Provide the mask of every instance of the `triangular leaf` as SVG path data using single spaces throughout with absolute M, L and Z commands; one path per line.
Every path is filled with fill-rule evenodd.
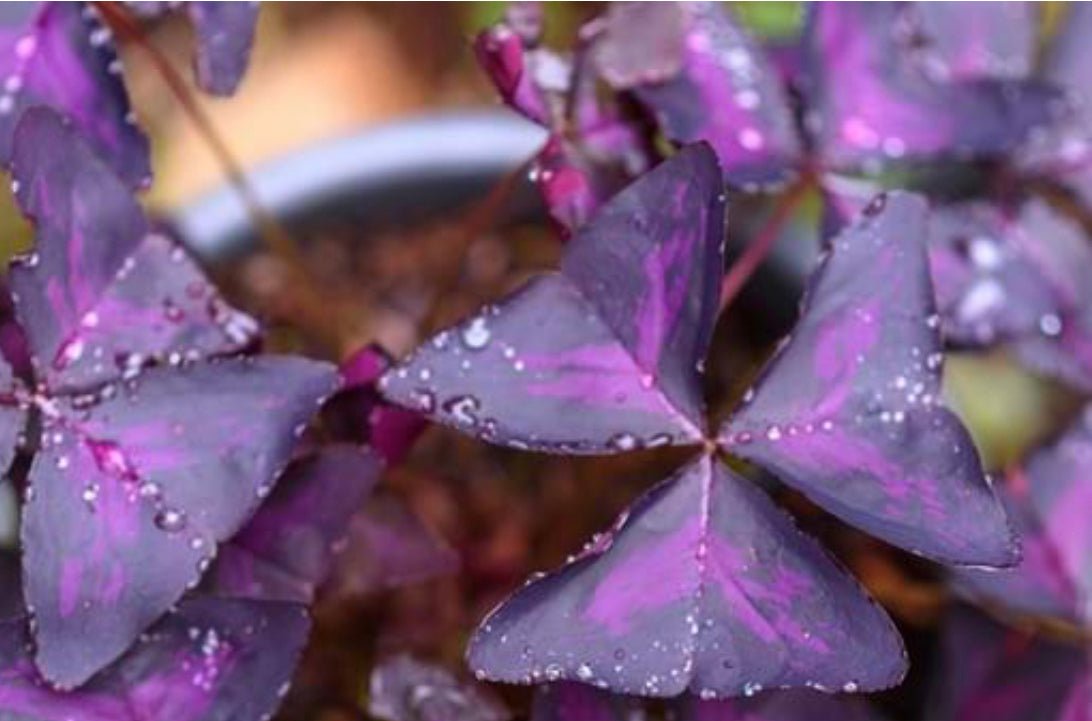
M 670 697 L 687 690 L 709 697 L 752 694 L 764 688 L 805 686 L 848 690 L 885 688 L 899 681 L 906 667 L 900 639 L 889 619 L 811 539 L 803 535 L 760 489 L 705 455 L 645 495 L 623 516 L 610 534 L 596 539 L 578 559 L 554 573 L 530 582 L 492 613 L 473 637 L 468 653 L 471 666 L 485 678 L 513 682 L 569 680 L 593 684 L 616 692 Z
M 976 450 L 966 429 L 940 399 L 941 349 L 925 247 L 926 207 L 920 198 L 903 193 L 878 196 L 856 222 L 831 242 L 831 252 L 816 272 L 799 323 L 719 435 L 726 449 L 765 467 L 843 520 L 908 550 L 948 563 L 1011 565 L 1019 556 L 1000 501 L 987 481 Z

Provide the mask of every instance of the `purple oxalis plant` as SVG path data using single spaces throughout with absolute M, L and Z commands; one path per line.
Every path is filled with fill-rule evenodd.
M 899 636 L 886 616 L 836 564 L 757 488 L 717 457 L 728 453 L 765 467 L 841 518 L 910 551 L 952 564 L 1011 565 L 1018 557 L 1012 534 L 967 433 L 938 397 L 942 354 L 926 252 L 926 207 L 921 199 L 902 193 L 878 196 L 838 238 L 815 273 L 799 324 L 732 416 L 714 433 L 708 432 L 698 383 L 717 313 L 724 228 L 722 172 L 707 144 L 685 148 L 610 200 L 571 240 L 557 272 L 538 276 L 511 296 L 430 340 L 380 380 L 386 397 L 490 442 L 521 449 L 597 455 L 665 445 L 697 446 L 701 455 L 637 501 L 608 533 L 598 537 L 561 570 L 529 583 L 487 618 L 470 644 L 469 661 L 480 677 L 513 682 L 576 680 L 622 693 L 669 697 L 688 690 L 707 698 L 751 694 L 769 687 L 863 690 L 888 687 L 901 679 L 906 663 Z
M 27 110 L 18 128 L 12 168 L 20 206 L 37 226 L 35 251 L 15 261 L 9 277 L 17 317 L 26 332 L 35 379 L 29 385 L 9 375 L 4 396 L 4 436 L 8 460 L 29 413 L 35 416 L 41 431 L 29 443 L 35 453 L 26 488 L 22 531 L 25 595 L 35 629 L 37 665 L 47 679 L 61 688 L 76 686 L 123 653 L 136 637 L 195 585 L 214 557 L 217 544 L 236 533 L 271 489 L 301 429 L 339 384 L 334 367 L 298 358 L 269 356 L 230 358 L 250 341 L 252 322 L 226 305 L 182 250 L 152 231 L 122 181 L 49 109 Z

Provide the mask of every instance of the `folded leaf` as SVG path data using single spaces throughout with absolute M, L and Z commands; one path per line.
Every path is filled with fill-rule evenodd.
M 670 697 L 687 690 L 707 698 L 752 694 L 764 688 L 809 686 L 817 688 L 856 690 L 886 688 L 902 678 L 906 662 L 899 637 L 889 619 L 813 541 L 800 533 L 757 487 L 705 455 L 641 498 L 606 536 L 597 537 L 578 558 L 560 570 L 529 583 L 493 612 L 476 632 L 467 651 L 470 664 L 482 677 L 509 682 L 576 680 L 621 693 Z
M 926 206 L 920 198 L 902 192 L 878 196 L 855 223 L 832 241 L 830 253 L 814 276 L 798 325 L 720 433 L 721 442 L 729 451 L 763 466 L 843 520 L 907 550 L 948 563 L 1003 566 L 1015 563 L 1019 554 L 1001 504 L 984 474 L 978 454 L 966 429 L 940 400 L 941 348 L 925 246 L 927 227 Z

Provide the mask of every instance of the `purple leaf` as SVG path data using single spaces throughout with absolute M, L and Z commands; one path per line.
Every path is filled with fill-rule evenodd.
M 980 460 L 966 429 L 940 401 L 941 348 L 926 255 L 926 207 L 922 199 L 904 192 L 878 196 L 855 223 L 832 241 L 832 250 L 814 276 L 800 322 L 733 417 L 720 430 L 721 441 L 728 450 L 767 468 L 841 519 L 903 548 L 947 563 L 1010 566 L 1019 555 L 1002 506 L 983 474 Z
M 420 662 L 407 655 L 399 655 L 382 662 L 373 670 L 370 683 L 368 712 L 373 716 L 384 721 L 507 721 L 512 716 L 487 689 L 474 684 L 461 682 L 445 669 L 437 665 Z
M 199 597 L 188 601 L 146 633 L 127 654 L 76 692 L 55 691 L 37 674 L 27 650 L 32 645 L 23 620 L 0 623 L 0 718 L 22 721 L 239 721 L 268 717 L 275 710 L 287 686 L 310 627 L 305 611 L 296 605 Z
M 621 696 L 580 683 L 541 684 L 536 692 L 532 707 L 530 721 L 646 721 L 647 717 L 640 699 Z
M 193 25 L 196 36 L 196 45 L 194 63 L 196 78 L 202 89 L 214 95 L 228 96 L 234 93 L 245 72 L 248 63 L 255 32 L 259 7 L 259 2 L 234 1 L 230 2 L 190 2 L 185 4 L 186 11 Z
M 965 594 L 1017 612 L 1055 616 L 1064 620 L 1092 626 L 1092 531 L 1083 513 L 1092 505 L 1092 407 L 1088 407 L 1059 440 L 1034 452 L 1021 469 L 1012 470 L 1006 490 L 1016 518 L 1020 520 L 1027 547 L 1023 562 L 1015 568 L 990 573 L 970 568 L 956 574 L 956 584 Z
M 1080 116 L 1085 119 L 1092 118 L 1092 87 L 1089 74 L 1092 50 L 1087 41 L 1089 33 L 1092 29 L 1092 7 L 1086 7 L 1080 3 L 1066 5 L 1064 20 L 1059 27 L 1043 58 L 1042 76 L 1064 88 L 1071 99 L 1076 101 Z
M 129 187 L 144 187 L 151 181 L 148 140 L 136 125 L 120 75 L 121 63 L 114 49 L 109 30 L 99 20 L 97 12 L 90 3 L 15 3 L 5 5 L 0 17 L 0 77 L 6 78 L 0 98 L 0 162 L 8 163 L 20 142 L 13 142 L 17 121 L 27 107 L 42 105 L 52 108 L 67 118 L 100 158 L 114 169 Z
M 346 540 L 350 520 L 378 481 L 381 465 L 372 454 L 352 446 L 344 444 L 329 446 L 290 465 L 268 499 L 244 528 L 221 548 L 208 578 L 217 595 L 311 603 L 317 588 L 329 575 L 336 551 Z
M 949 3 L 915 2 L 907 4 L 905 14 L 906 30 L 912 37 L 916 59 L 930 78 L 938 82 L 944 82 L 993 78 L 1021 79 L 1030 75 L 1034 63 L 1039 17 L 1031 2 L 953 2 Z
M 271 489 L 298 433 L 337 384 L 332 366 L 296 358 L 261 357 L 254 359 L 148 369 L 132 381 L 108 385 L 91 397 L 60 397 L 43 404 L 42 448 L 31 467 L 22 531 L 27 602 L 37 624 L 38 664 L 44 675 L 61 688 L 77 685 L 122 653 L 134 638 L 200 579 L 219 543 L 236 533 Z
M 179 362 L 232 353 L 252 344 L 258 329 L 254 320 L 230 307 L 180 246 L 150 228 L 132 194 L 54 112 L 38 108 L 27 111 L 18 129 L 13 168 L 20 208 L 36 223 L 36 251 L 16 261 L 9 276 L 18 315 L 27 333 L 36 376 L 53 390 L 67 390 L 134 373 L 151 360 Z
M 1076 645 L 1059 644 L 1015 630 L 1009 630 L 966 607 L 956 607 L 947 620 L 942 640 L 943 659 L 929 719 L 944 721 L 1084 721 L 1092 704 L 1092 682 L 1087 654 Z
M 964 345 L 983 345 L 1038 336 L 1057 338 L 1070 317 L 1092 307 L 1092 291 L 1084 280 L 1084 270 L 1092 267 L 1092 249 L 1079 225 L 1053 210 L 1041 200 L 1025 202 L 1015 218 L 992 204 L 976 202 L 940 207 L 932 212 L 930 226 L 930 261 L 945 340 Z
M 862 701 L 833 696 L 809 690 L 769 691 L 749 699 L 703 700 L 694 696 L 686 696 L 680 704 L 681 709 L 677 721 L 878 721 L 881 717 Z
M 715 148 L 727 181 L 742 184 L 768 184 L 785 181 L 803 153 L 787 95 L 777 72 L 760 47 L 737 24 L 722 3 L 612 3 L 605 17 L 604 29 L 594 48 L 601 74 L 618 90 L 630 90 L 655 116 L 669 138 L 684 143 L 705 140 Z
M 713 459 L 704 455 L 638 500 L 609 533 L 594 540 L 575 561 L 519 590 L 485 620 L 469 645 L 468 656 L 472 669 L 488 679 L 516 682 L 571 680 L 592 684 L 620 693 L 670 697 L 688 690 L 708 698 L 755 693 L 765 687 L 807 687 L 854 690 L 887 688 L 900 680 L 907 664 L 898 634 L 882 610 L 864 595 L 859 586 L 758 489 Z
M 380 492 L 369 498 L 362 510 L 358 511 L 350 521 L 344 550 L 338 555 L 330 582 L 330 593 L 335 596 L 364 596 L 384 590 L 404 586 L 455 573 L 458 569 L 460 561 L 458 554 L 426 527 L 402 501 L 393 495 Z
M 821 3 L 810 5 L 806 33 L 810 55 L 805 93 L 810 116 L 805 120 L 825 166 L 831 169 L 870 169 L 891 160 L 989 156 L 1013 150 L 1033 132 L 1059 119 L 1058 93 L 1044 84 L 987 79 L 945 83 L 933 82 L 910 61 L 908 46 L 897 37 L 899 6 L 894 3 Z
M 570 243 L 559 274 L 543 274 L 507 299 L 422 345 L 416 353 L 380 380 L 386 398 L 497 443 L 515 447 L 587 453 L 628 450 L 641 445 L 700 442 L 704 421 L 696 368 L 706 354 L 717 307 L 724 225 L 719 171 L 710 148 L 700 145 L 685 149 L 614 197 Z

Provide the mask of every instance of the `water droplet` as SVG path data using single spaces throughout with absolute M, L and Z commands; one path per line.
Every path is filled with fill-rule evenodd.
M 462 341 L 467 348 L 474 350 L 480 350 L 484 348 L 488 345 L 491 338 L 491 333 L 483 316 L 478 316 L 462 329 L 461 334 Z
M 156 513 L 154 518 L 154 522 L 157 528 L 168 533 L 177 533 L 185 529 L 187 522 L 186 517 L 184 512 L 173 509 L 163 509 Z
M 576 671 L 578 678 L 584 681 L 592 680 L 593 672 L 590 666 L 585 663 L 583 663 L 578 666 Z
M 779 441 L 782 437 L 782 433 L 780 428 L 776 425 L 771 425 L 766 432 L 766 436 L 768 440 L 773 441 Z
M 475 414 L 479 410 L 480 406 L 478 399 L 473 396 L 464 395 L 454 397 L 444 402 L 442 407 L 445 412 L 449 414 L 459 423 L 467 426 L 476 427 L 478 420 Z
M 873 217 L 881 213 L 884 209 L 886 205 L 887 199 L 886 193 L 880 193 L 873 198 L 865 207 L 862 212 L 866 216 Z
M 859 688 L 858 684 L 854 681 L 849 681 L 844 684 L 843 689 L 846 693 L 853 693 L 857 692 Z
M 627 433 L 618 433 L 608 439 L 607 444 L 611 448 L 622 451 L 627 451 L 635 449 L 638 444 L 638 439 L 633 434 Z
M 1056 314 L 1051 313 L 1040 316 L 1039 323 L 1039 328 L 1042 333 L 1047 336 L 1054 337 L 1058 336 L 1062 330 L 1062 321 Z

